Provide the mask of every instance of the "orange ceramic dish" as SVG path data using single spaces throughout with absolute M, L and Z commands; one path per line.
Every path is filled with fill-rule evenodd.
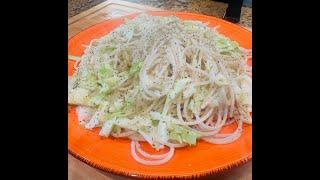
M 103 138 L 98 135 L 99 129 L 87 130 L 80 126 L 73 106 L 68 106 L 68 148 L 70 153 L 89 164 L 100 169 L 118 174 L 136 177 L 153 178 L 173 178 L 182 177 L 187 178 L 203 176 L 215 173 L 244 163 L 252 158 L 252 127 L 245 124 L 243 130 L 241 137 L 237 140 L 230 144 L 222 145 L 209 144 L 201 140 L 199 140 L 196 146 L 176 149 L 175 153 L 172 159 L 165 164 L 157 166 L 147 166 L 140 164 L 133 159 L 130 152 L 130 144 L 131 140 L 125 139 Z M 209 27 L 220 25 L 218 31 L 231 39 L 237 41 L 242 48 L 251 49 L 252 43 L 252 33 L 238 26 L 217 18 L 189 13 L 160 11 L 158 12 L 149 12 L 149 14 L 159 16 L 167 16 L 174 15 L 182 19 L 197 20 L 207 23 Z M 109 20 L 93 26 L 81 32 L 69 40 L 68 45 L 68 54 L 78 56 L 82 56 L 84 49 L 83 44 L 88 44 L 93 39 L 99 38 L 107 34 L 124 22 L 124 17 L 120 18 Z M 68 75 L 71 76 L 74 71 L 74 61 L 68 60 Z M 147 144 L 141 143 L 144 150 L 155 153 L 155 151 Z M 222 130 L 223 132 L 231 131 L 237 127 L 234 123 L 234 126 L 229 126 Z M 126 17 L 131 18 L 136 17 L 137 13 Z M 251 59 L 247 63 L 251 65 Z

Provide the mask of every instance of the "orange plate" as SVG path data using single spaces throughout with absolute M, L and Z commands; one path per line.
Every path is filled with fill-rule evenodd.
M 177 149 L 172 159 L 164 165 L 156 166 L 147 166 L 137 163 L 132 157 L 130 153 L 130 140 L 125 139 L 103 138 L 98 135 L 99 129 L 95 129 L 92 131 L 86 130 L 78 124 L 74 107 L 68 106 L 68 148 L 70 153 L 89 164 L 100 169 L 118 174 L 135 177 L 154 178 L 175 178 L 180 177 L 189 178 L 202 176 L 212 174 L 244 163 L 252 158 L 252 127 L 248 125 L 244 125 L 244 129 L 240 138 L 231 144 L 223 145 L 213 145 L 200 140 L 196 146 Z M 220 19 L 213 17 L 183 12 L 179 12 L 157 11 L 158 12 L 148 12 L 149 14 L 159 16 L 167 16 L 174 15 L 182 19 L 198 20 L 209 24 L 209 27 L 220 25 L 218 31 L 231 39 L 237 41 L 243 48 L 251 49 L 252 43 L 252 34 L 243 28 Z M 81 44 L 88 44 L 93 39 L 99 38 L 109 33 L 124 22 L 124 17 L 123 17 L 102 22 L 87 29 L 86 29 L 70 39 L 68 43 L 68 54 L 78 56 L 83 54 L 84 47 Z M 68 75 L 72 76 L 74 61 L 68 60 Z M 146 144 L 142 143 L 142 147 L 147 151 L 153 152 L 152 148 Z M 228 127 L 222 131 L 229 131 L 236 128 L 234 124 L 233 127 Z M 134 17 L 138 14 L 133 14 L 125 17 L 130 18 Z M 249 63 L 251 66 L 251 59 Z

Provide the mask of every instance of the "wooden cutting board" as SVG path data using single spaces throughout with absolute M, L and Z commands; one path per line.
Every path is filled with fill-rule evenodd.
M 139 12 L 154 10 L 156 11 L 161 9 L 151 7 L 123 1 L 115 0 L 108 0 L 90 9 L 68 19 L 68 36 L 69 38 L 73 36 L 82 30 L 83 30 L 93 25 L 103 21 L 106 20 L 117 17 L 127 15 L 132 13 Z
M 151 7 L 123 1 L 117 0 L 108 0 L 90 9 L 68 19 L 68 38 L 70 38 L 78 33 L 83 30 L 89 27 L 102 21 L 121 16 L 127 15 L 132 13 L 139 12 L 154 10 L 162 10 L 160 9 Z M 69 154 L 68 157 L 68 180 L 109 180 L 113 179 L 122 180 L 127 180 L 132 178 L 124 177 L 105 172 L 98 169 L 92 167 L 86 164 Z M 214 176 L 215 179 L 227 179 L 234 180 L 232 179 L 243 180 L 252 180 L 252 161 L 238 167 L 225 172 Z M 200 179 L 212 179 L 213 177 L 205 177 Z

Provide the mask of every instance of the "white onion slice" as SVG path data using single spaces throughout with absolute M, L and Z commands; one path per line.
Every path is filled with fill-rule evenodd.
M 136 145 L 136 149 L 143 157 L 153 159 L 162 159 L 166 157 L 170 152 L 169 150 L 167 153 L 159 155 L 152 155 L 142 150 L 140 145 L 139 142 L 136 142 L 135 145 Z
M 146 160 L 139 157 L 136 152 L 136 143 L 137 143 L 136 141 L 132 141 L 131 144 L 131 154 L 134 159 L 139 163 L 146 165 L 160 165 L 165 163 L 169 161 L 172 157 L 174 153 L 174 148 L 172 147 L 170 147 L 170 149 L 166 156 L 162 159 L 156 160 Z
M 214 144 L 227 144 L 232 142 L 236 140 L 241 136 L 242 128 L 242 124 L 243 124 L 241 120 L 238 121 L 238 126 L 236 130 L 233 133 L 229 134 L 217 134 L 212 137 L 203 137 L 202 139 L 207 142 Z

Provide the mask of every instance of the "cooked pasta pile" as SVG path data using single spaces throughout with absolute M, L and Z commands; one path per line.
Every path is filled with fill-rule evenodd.
M 78 120 L 86 129 L 101 128 L 100 136 L 131 139 L 131 152 L 134 159 L 140 163 L 147 165 L 159 165 L 169 161 L 174 154 L 174 149 L 190 145 L 195 145 L 199 139 L 215 144 L 222 144 L 231 143 L 241 136 L 243 122 L 251 125 L 252 91 L 251 69 L 246 62 L 250 55 L 249 51 L 242 48 L 235 42 L 218 33 L 215 28 L 208 28 L 206 24 L 197 21 L 181 20 L 176 17 L 159 17 L 142 14 L 131 20 L 129 20 L 109 34 L 99 39 L 92 40 L 81 57 L 70 56 L 69 58 L 77 61 L 75 74 L 69 79 L 68 92 L 68 100 L 69 104 L 77 105 Z M 168 147 L 170 151 L 161 155 L 151 155 L 141 149 L 139 141 L 146 141 L 157 150 Z M 233 133 L 227 134 L 219 133 L 222 128 L 236 122 L 237 128 Z

